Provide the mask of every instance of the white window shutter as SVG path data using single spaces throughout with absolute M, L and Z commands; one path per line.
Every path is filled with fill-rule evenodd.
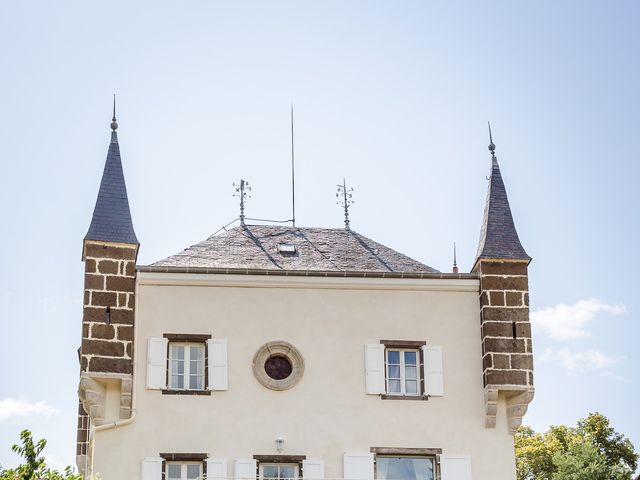
M 224 480 L 228 477 L 227 464 L 227 460 L 222 458 L 207 458 L 206 461 L 207 472 L 206 476 L 207 480 Z
M 426 345 L 422 347 L 424 359 L 424 374 L 425 394 L 432 396 L 444 396 L 443 368 L 442 355 L 442 346 Z
M 303 480 L 324 480 L 324 462 L 320 460 L 303 460 L 302 465 Z
M 152 337 L 148 339 L 147 378 L 147 389 L 162 389 L 166 388 L 166 377 L 167 351 L 168 339 L 164 338 Z
M 344 455 L 343 474 L 344 480 L 374 480 L 374 455 L 371 453 L 345 453 Z
M 468 455 L 443 455 L 440 456 L 441 478 L 443 480 L 472 480 L 471 465 L 471 457 Z
M 209 384 L 209 389 L 214 390 L 228 390 L 228 367 L 227 344 L 227 340 L 217 339 L 207 339 L 208 351 L 208 372 L 209 376 L 208 380 Z
M 381 344 L 367 344 L 365 347 L 365 363 L 366 385 L 366 394 L 382 394 L 386 392 L 385 383 L 384 360 L 385 345 Z
M 256 459 L 247 460 L 239 459 L 235 461 L 234 472 L 234 476 L 235 480 L 255 480 L 257 475 L 256 467 L 257 469 Z
M 163 459 L 160 457 L 147 457 L 143 459 L 141 469 L 141 480 L 162 480 L 163 473 L 162 468 Z

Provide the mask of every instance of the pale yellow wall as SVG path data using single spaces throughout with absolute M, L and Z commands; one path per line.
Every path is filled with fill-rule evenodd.
M 105 479 L 138 479 L 142 456 L 157 456 L 159 452 L 203 452 L 229 460 L 229 476 L 233 476 L 233 459 L 250 458 L 255 454 L 276 454 L 274 439 L 280 436 L 286 439 L 284 454 L 303 454 L 312 459 L 324 459 L 327 479 L 342 477 L 342 455 L 346 452 L 368 452 L 370 447 L 441 447 L 444 453 L 472 455 L 473 479 L 515 480 L 513 438 L 507 433 L 504 400 L 499 401 L 497 428 L 485 429 L 477 280 L 310 279 L 304 278 L 160 274 L 140 273 L 138 287 L 134 382 L 136 418 L 130 425 L 95 433 L 94 468 Z M 229 370 L 229 390 L 206 396 L 175 396 L 145 389 L 147 337 L 160 337 L 165 333 L 197 333 L 228 340 Z M 443 347 L 445 396 L 424 401 L 392 401 L 365 394 L 364 345 L 383 339 L 420 340 Z M 269 390 L 258 383 L 252 372 L 252 359 L 258 347 L 271 340 L 285 340 L 296 346 L 304 357 L 306 369 L 302 380 L 293 389 L 281 392 Z M 231 287 L 219 286 L 231 280 L 237 284 Z

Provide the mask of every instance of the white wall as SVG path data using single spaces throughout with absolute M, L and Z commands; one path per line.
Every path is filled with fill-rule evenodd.
M 325 460 L 325 478 L 342 478 L 342 454 L 346 452 L 368 452 L 370 447 L 409 447 L 442 448 L 444 453 L 472 455 L 473 479 L 515 480 L 513 439 L 507 432 L 504 403 L 501 398 L 496 429 L 485 429 L 477 280 L 327 279 L 140 273 L 137 298 L 134 385 L 137 416 L 133 424 L 95 433 L 94 472 L 100 473 L 103 479 L 139 479 L 140 459 L 163 452 L 204 452 L 229 459 L 229 473 L 232 477 L 232 460 L 260 454 L 276 454 L 274 439 L 280 436 L 286 439 L 284 454 L 297 454 Z M 206 396 L 162 395 L 158 390 L 145 390 L 147 338 L 168 333 L 208 334 L 229 340 L 229 390 Z M 443 347 L 445 396 L 424 401 L 396 401 L 365 394 L 364 345 L 382 340 L 423 340 Z M 265 388 L 253 377 L 252 358 L 259 347 L 271 340 L 286 340 L 298 348 L 304 357 L 306 369 L 303 378 L 293 389 L 280 392 Z

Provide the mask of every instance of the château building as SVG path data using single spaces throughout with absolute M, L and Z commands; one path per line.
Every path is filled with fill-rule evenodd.
M 240 224 L 152 265 L 137 265 L 139 246 L 130 212 L 114 116 L 108 154 L 90 227 L 83 243 L 85 278 L 80 364 L 77 464 L 83 475 L 98 475 L 104 480 L 182 480 L 186 479 L 283 480 L 515 480 L 514 435 L 534 394 L 527 269 L 530 261 L 517 236 L 493 142 L 489 146 L 492 162 L 479 248 L 471 273 L 442 273 L 349 229 L 307 228 Z

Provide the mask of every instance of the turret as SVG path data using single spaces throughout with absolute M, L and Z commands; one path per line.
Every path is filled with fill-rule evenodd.
M 114 100 L 114 111 L 111 127 L 111 139 L 91 223 L 83 242 L 82 258 L 85 264 L 85 272 L 81 346 L 79 350 L 80 363 L 79 408 L 77 451 L 77 464 L 81 473 L 87 474 L 87 459 L 90 454 L 90 429 L 105 423 L 129 418 L 131 414 L 131 398 L 133 359 L 133 327 L 134 321 L 136 261 L 139 244 L 133 228 L 118 142 Z M 106 391 L 119 395 L 119 407 L 111 412 L 106 406 Z
M 490 143 L 489 148 L 492 159 L 491 173 L 477 257 L 472 271 L 478 273 L 480 280 L 480 299 L 483 378 L 485 390 L 486 427 L 495 427 L 499 399 L 504 396 L 507 406 L 508 431 L 513 434 L 520 425 L 534 393 L 533 380 L 533 361 L 529 312 L 528 267 L 531 259 L 522 246 L 515 227 L 505 187 L 495 152 L 495 148 L 489 126 Z

